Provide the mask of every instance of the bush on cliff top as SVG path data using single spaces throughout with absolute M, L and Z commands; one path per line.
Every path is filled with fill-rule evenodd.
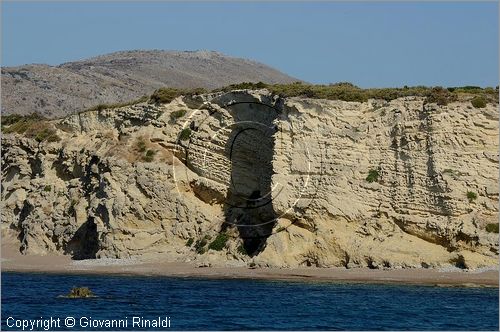
M 198 94 L 206 93 L 207 91 L 201 88 L 189 89 L 165 88 L 160 88 L 153 92 L 149 99 L 150 103 L 157 104 L 162 104 L 169 103 L 179 96 L 188 96 Z
M 55 142 L 60 140 L 60 137 L 58 136 L 54 126 L 43 117 L 35 113 L 33 114 L 24 116 L 16 115 L 2 116 L 2 132 L 6 134 L 13 133 L 23 134 L 27 137 L 32 138 L 39 142 L 47 141 L 50 142 Z
M 103 104 L 99 104 L 83 111 L 83 112 L 92 111 L 101 111 L 107 109 L 114 109 L 122 107 L 134 105 L 139 103 L 148 101 L 149 100 L 149 96 L 145 95 L 137 99 L 125 102 L 119 103 Z
M 480 96 L 475 96 L 471 101 L 473 107 L 478 108 L 485 108 L 487 103 L 486 99 L 484 97 Z
M 498 103 L 499 99 L 498 90 L 490 87 L 484 88 L 474 86 L 452 87 L 447 88 L 437 87 L 416 86 L 412 87 L 405 86 L 401 88 L 374 88 L 364 89 L 348 82 L 343 82 L 326 85 L 314 85 L 298 82 L 287 84 L 269 84 L 261 82 L 256 83 L 248 82 L 235 84 L 209 91 L 202 88 L 184 89 L 172 88 L 168 87 L 155 90 L 151 96 L 145 96 L 133 101 L 114 104 L 101 104 L 84 111 L 109 109 L 131 105 L 141 102 L 147 101 L 153 104 L 162 104 L 169 103 L 179 96 L 189 96 L 211 92 L 228 92 L 234 90 L 248 89 L 253 90 L 266 88 L 274 94 L 284 97 L 301 97 L 321 99 L 336 100 L 359 102 L 365 102 L 369 99 L 377 99 L 389 101 L 398 98 L 411 96 L 426 97 L 426 103 L 436 103 L 439 105 L 446 105 L 450 102 L 459 100 L 460 95 L 468 98 L 475 97 L 482 98 L 485 102 Z
M 446 89 L 442 87 L 429 87 L 421 86 L 397 88 L 376 88 L 364 89 L 347 82 L 338 83 L 327 85 L 313 85 L 300 82 L 289 84 L 266 84 L 261 82 L 257 83 L 245 82 L 246 83 L 235 84 L 215 90 L 227 92 L 232 90 L 243 89 L 260 89 L 265 88 L 275 94 L 285 97 L 301 97 L 348 101 L 365 102 L 369 99 L 380 99 L 388 101 L 402 97 L 413 96 L 425 97 L 427 103 L 436 103 L 439 105 L 446 105 L 450 102 L 456 101 L 460 95 L 477 95 L 487 100 L 498 102 L 498 95 L 497 91 L 491 88 L 467 87 L 458 87 Z

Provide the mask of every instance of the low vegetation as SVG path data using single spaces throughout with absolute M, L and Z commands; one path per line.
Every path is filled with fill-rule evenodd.
M 405 86 L 401 88 L 376 88 L 364 89 L 347 82 L 343 82 L 326 85 L 313 85 L 300 82 L 286 84 L 246 83 L 232 85 L 211 91 L 212 92 L 224 92 L 241 89 L 266 89 L 275 94 L 284 97 L 301 97 L 360 102 L 365 102 L 369 99 L 376 99 L 388 101 L 401 97 L 414 96 L 426 97 L 426 103 L 435 103 L 439 105 L 445 105 L 454 101 L 470 101 L 474 108 L 484 108 L 489 103 L 499 103 L 499 88 L 483 88 L 475 86 L 451 87 L 447 88 L 418 86 L 412 87 Z M 60 141 L 54 126 L 39 114 L 33 114 L 24 116 L 15 114 L 1 117 L 2 132 L 6 134 L 13 133 L 19 133 L 41 142 L 45 141 L 50 142 Z M 98 105 L 82 112 L 118 108 L 137 104 L 143 102 L 158 104 L 168 103 L 180 96 L 191 96 L 209 92 L 201 88 L 191 89 L 159 88 L 150 96 L 144 96 L 136 100 L 120 103 Z M 186 114 L 187 110 L 178 110 L 170 114 L 171 121 L 175 121 Z M 191 134 L 191 130 L 187 128 L 182 130 L 179 136 L 179 140 L 188 140 Z
M 148 101 L 150 97 L 148 96 L 144 96 L 142 97 L 134 100 L 121 103 L 103 104 L 99 104 L 83 111 L 81 112 L 94 111 L 101 111 L 107 109 L 114 109 L 133 105 Z
M 368 176 L 366 177 L 366 181 L 370 183 L 375 182 L 377 182 L 379 177 L 379 173 L 378 170 L 369 170 Z
M 482 96 L 476 96 L 471 100 L 471 104 L 472 104 L 474 108 L 485 108 L 487 104 L 487 100 Z
M 179 140 L 184 141 L 189 139 L 191 135 L 191 129 L 189 128 L 185 128 L 180 132 L 179 136 Z
M 195 244 L 195 249 L 198 254 L 202 254 L 206 252 L 206 248 L 205 247 L 208 243 L 209 236 L 207 235 L 206 235 L 201 239 L 197 240 Z
M 152 162 L 156 153 L 156 151 L 154 150 L 148 149 L 145 154 L 142 158 L 143 161 L 146 162 Z
M 281 97 L 300 97 L 359 102 L 365 102 L 369 99 L 376 99 L 389 101 L 398 98 L 412 96 L 426 97 L 426 103 L 435 103 L 439 105 L 446 105 L 451 102 L 465 99 L 473 101 L 474 107 L 485 107 L 487 102 L 498 103 L 499 97 L 497 88 L 483 88 L 475 86 L 452 87 L 446 88 L 438 86 L 434 87 L 419 86 L 394 88 L 374 88 L 364 89 L 348 82 L 343 82 L 326 85 L 315 85 L 298 82 L 287 84 L 269 84 L 261 82 L 244 82 L 209 91 L 202 88 L 185 89 L 169 88 L 162 88 L 155 90 L 151 96 L 123 104 L 99 105 L 92 109 L 114 108 L 125 106 L 144 101 L 154 104 L 162 104 L 169 103 L 179 96 L 191 96 L 211 92 L 228 92 L 234 90 L 248 89 L 255 90 L 264 88 Z M 177 113 L 170 116 L 173 121 L 183 115 Z
M 194 242 L 194 239 L 193 238 L 189 238 L 186 243 L 187 248 L 188 247 L 191 247 Z
M 227 234 L 225 233 L 219 233 L 216 238 L 209 244 L 208 249 L 214 250 L 216 251 L 220 251 L 225 248 L 227 242 L 229 238 Z
M 421 86 L 393 88 L 374 88 L 364 89 L 348 82 L 343 82 L 326 85 L 315 85 L 298 82 L 287 84 L 269 84 L 261 82 L 254 83 L 250 82 L 243 82 L 210 91 L 202 88 L 182 89 L 166 87 L 155 90 L 150 96 L 145 95 L 140 98 L 122 103 L 100 104 L 80 112 L 97 111 L 108 109 L 113 109 L 147 102 L 151 104 L 162 104 L 169 103 L 179 96 L 190 96 L 213 92 L 228 92 L 233 90 L 250 89 L 266 89 L 277 95 L 284 97 L 302 97 L 335 100 L 365 102 L 369 99 L 376 99 L 388 101 L 402 97 L 413 96 L 425 97 L 427 103 L 436 103 L 440 105 L 446 105 L 450 102 L 463 99 L 470 100 L 473 106 L 477 108 L 483 108 L 488 103 L 499 103 L 498 85 L 495 89 L 491 87 L 483 88 L 475 86 L 451 87 L 446 88 L 440 87 L 431 87 Z M 27 116 L 15 115 L 2 116 L 2 127 L 16 122 Z M 172 121 L 185 115 L 180 110 L 171 115 Z
M 299 82 L 288 84 L 277 84 L 271 85 L 260 82 L 258 83 L 244 83 L 236 84 L 216 90 L 225 92 L 237 89 L 260 89 L 265 88 L 278 95 L 285 97 L 303 97 L 336 100 L 364 102 L 370 99 L 380 99 L 388 101 L 401 97 L 414 96 L 426 97 L 426 103 L 436 103 L 439 105 L 446 105 L 450 102 L 458 100 L 460 96 L 468 97 L 473 96 L 480 97 L 486 100 L 498 102 L 498 89 L 473 87 L 456 87 L 450 88 L 417 86 L 413 87 L 393 88 L 380 88 L 362 89 L 348 82 L 344 82 L 327 85 L 312 85 Z
M 145 152 L 146 150 L 146 144 L 143 137 L 139 137 L 136 142 L 135 146 L 138 151 L 141 152 Z
M 172 122 L 174 122 L 178 119 L 186 115 L 187 111 L 188 110 L 182 109 L 180 110 L 174 111 L 170 113 L 170 118 Z
M 485 228 L 488 233 L 499 233 L 499 223 L 488 223 Z
M 39 142 L 47 141 L 48 142 L 58 142 L 60 139 L 54 126 L 41 115 L 35 113 L 27 116 L 15 115 L 2 116 L 2 132 L 6 134 L 13 133 L 23 134 L 27 137 L 32 138 Z
M 11 115 L 2 116 L 1 119 L 2 130 L 4 126 L 9 126 L 13 124 L 18 122 L 24 118 L 29 117 L 30 116 L 22 116 L 24 115 L 15 114 L 13 114 Z M 31 115 L 30 114 L 31 117 L 35 116 L 34 117 L 42 118 L 42 117 L 35 113 Z
M 138 158 L 144 162 L 151 162 L 153 161 L 157 151 L 152 149 L 148 149 L 145 139 L 143 136 L 139 136 L 136 141 L 134 145 L 134 149 L 138 152 Z
M 153 92 L 148 101 L 153 104 L 162 104 L 169 103 L 179 96 L 187 96 L 205 93 L 207 92 L 206 90 L 201 88 L 191 89 L 164 88 L 160 88 Z
M 466 195 L 470 203 L 471 203 L 477 199 L 477 194 L 475 192 L 469 191 L 468 191 Z
M 246 249 L 243 244 L 240 244 L 237 249 L 237 252 L 241 254 L 246 256 L 247 254 L 248 256 L 248 253 Z

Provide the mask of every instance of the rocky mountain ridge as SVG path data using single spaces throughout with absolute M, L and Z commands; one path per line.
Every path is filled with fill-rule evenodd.
M 349 102 L 294 97 L 282 98 L 264 90 L 240 90 L 177 98 L 167 104 L 141 104 L 78 114 L 50 122 L 60 139 L 49 142 L 15 134 L 4 136 L 2 147 L 3 176 L 2 189 L 2 235 L 19 239 L 19 249 L 26 254 L 60 253 L 72 255 L 75 259 L 114 257 L 150 257 L 215 265 L 250 264 L 279 267 L 301 266 L 394 268 L 455 266 L 474 269 L 498 264 L 498 234 L 491 231 L 491 225 L 498 225 L 498 104 L 487 104 L 485 108 L 474 108 L 469 101 L 457 101 L 444 106 L 425 102 L 422 97 L 406 97 L 387 101 L 371 99 L 366 102 Z
M 242 82 L 290 83 L 298 80 L 265 65 L 254 61 L 227 56 L 217 52 L 207 51 L 162 51 L 158 50 L 144 51 L 137 50 L 117 52 L 79 61 L 70 62 L 55 66 L 40 64 L 34 64 L 15 67 L 2 67 L 2 114 L 30 114 L 36 112 L 46 117 L 55 118 L 78 112 L 100 104 L 109 104 L 132 100 L 150 94 L 159 87 L 186 88 L 204 88 L 211 89 Z

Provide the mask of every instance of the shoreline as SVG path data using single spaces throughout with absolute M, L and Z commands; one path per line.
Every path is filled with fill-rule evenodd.
M 126 271 L 103 271 L 81 270 L 53 270 L 31 269 L 2 269 L 1 273 L 30 274 L 65 275 L 82 276 L 121 277 L 148 277 L 157 278 L 162 277 L 169 278 L 192 279 L 215 280 L 243 280 L 266 281 L 301 282 L 353 284 L 389 285 L 412 286 L 445 287 L 488 288 L 499 288 L 499 284 L 494 275 L 485 275 L 482 271 L 480 278 L 461 278 L 462 276 L 453 275 L 449 278 L 439 279 L 434 276 L 416 277 L 410 278 L 370 276 L 359 277 L 359 274 L 369 273 L 370 269 L 358 268 L 344 271 L 353 271 L 352 275 L 358 274 L 358 277 L 350 278 L 335 268 L 317 268 L 328 270 L 339 275 L 332 277 L 325 277 L 302 274 L 290 274 L 292 269 L 279 269 L 287 272 L 281 273 L 274 273 L 270 271 L 273 268 L 264 268 L 256 269 L 257 273 L 253 275 L 248 275 L 234 270 L 232 274 L 219 273 L 216 270 L 211 273 L 195 273 L 187 274 Z M 377 270 L 383 271 L 389 275 L 396 271 L 407 271 L 409 275 L 415 272 L 421 272 L 419 269 L 409 269 L 405 270 Z M 476 273 L 474 272 L 443 272 L 431 270 L 431 273 L 439 274 Z M 496 271 L 495 275 L 499 275 Z
M 156 260 L 119 259 L 103 259 L 75 261 L 68 256 L 48 255 L 44 256 L 24 255 L 2 246 L 1 272 L 26 273 L 36 273 L 78 275 L 124 276 L 169 277 L 215 279 L 286 281 L 388 284 L 469 287 L 499 287 L 499 274 L 498 267 L 476 271 L 453 271 L 434 269 L 381 269 L 355 268 L 351 269 L 306 267 L 296 268 L 250 268 L 245 266 L 233 267 L 197 267 L 193 262 L 167 262 Z

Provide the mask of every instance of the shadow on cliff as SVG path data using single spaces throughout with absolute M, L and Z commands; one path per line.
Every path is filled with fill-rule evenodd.
M 246 252 L 251 256 L 259 254 L 265 247 L 267 238 L 271 235 L 277 217 L 273 207 L 272 194 L 273 157 L 275 145 L 274 135 L 277 129 L 275 123 L 278 113 L 274 108 L 260 103 L 252 103 L 248 102 L 230 106 L 232 111 L 235 123 L 225 147 L 225 152 L 231 162 L 231 177 L 228 191 L 224 206 L 225 221 L 222 231 L 236 227 Z

